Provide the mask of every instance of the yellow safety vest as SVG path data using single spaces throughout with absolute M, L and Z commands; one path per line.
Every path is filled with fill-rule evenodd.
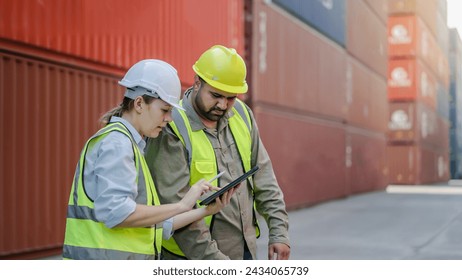
M 211 144 L 203 130 L 192 131 L 191 125 L 184 111 L 180 110 L 174 109 L 172 116 L 173 120 L 170 124 L 175 133 L 183 143 L 188 153 L 190 169 L 190 186 L 203 178 L 207 180 L 212 178 L 216 175 L 218 171 L 215 153 Z M 237 99 L 232 109 L 235 114 L 229 120 L 229 125 L 235 140 L 245 172 L 251 170 L 251 130 L 252 124 L 250 116 L 243 102 Z M 163 239 L 162 248 L 173 254 L 184 257 L 186 257 L 173 238 L 167 240 Z M 257 237 L 259 237 L 260 232 L 256 217 L 256 209 L 254 200 L 254 222 L 256 227 Z M 209 227 L 213 216 L 208 216 L 203 219 Z M 253 183 L 250 177 L 249 182 L 253 191 Z M 217 181 L 211 184 L 216 185 Z
M 63 258 L 70 259 L 153 259 L 160 257 L 162 238 L 162 227 L 130 228 L 107 228 L 103 223 L 98 221 L 95 217 L 93 201 L 87 195 L 84 188 L 83 178 L 86 154 L 100 141 L 111 132 L 120 132 L 130 138 L 133 148 L 135 165 L 138 172 L 137 180 L 138 190 L 137 203 L 147 205 L 160 205 L 159 199 L 145 159 L 128 130 L 122 123 L 117 122 L 108 124 L 88 140 L 82 151 L 76 170 L 69 198 L 65 237 L 63 249 Z

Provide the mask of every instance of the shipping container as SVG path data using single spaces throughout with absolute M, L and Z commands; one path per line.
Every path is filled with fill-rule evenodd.
M 388 108 L 387 87 L 386 79 L 372 71 L 359 61 L 353 57 L 349 57 L 347 66 L 348 84 L 349 85 L 347 97 L 348 106 L 348 112 L 347 123 L 362 128 L 381 133 L 386 133 L 387 127 Z
M 314 1 L 294 0 L 273 0 L 273 2 L 291 14 L 314 28 L 342 46 L 345 46 L 346 34 L 345 30 L 346 20 L 346 9 L 345 0 Z
M 196 1 L 184 0 L 137 0 L 133 1 L 117 0 L 81 0 L 77 1 L 67 0 L 44 0 L 38 1 L 25 0 L 3 1 L 0 11 L 0 38 L 2 38 L 35 46 L 45 49 L 126 70 L 137 61 L 147 58 L 156 58 L 166 60 L 177 69 L 183 83 L 190 86 L 193 82 L 193 72 L 191 67 L 203 51 L 215 44 L 221 44 L 232 47 L 245 56 L 244 47 L 244 0 L 201 0 L 199 5 Z
M 360 61 L 370 69 L 385 78 L 387 74 L 388 47 L 387 36 L 387 25 L 380 21 L 376 14 L 362 1 L 352 0 L 347 1 L 347 27 L 346 48 L 349 53 Z
M 449 136 L 449 124 L 432 109 L 420 102 L 394 102 L 390 104 L 390 109 L 388 127 L 388 141 L 392 144 L 417 144 L 434 150 L 447 149 Z
M 405 184 L 410 185 L 427 184 L 441 182 L 447 182 L 449 169 L 447 153 L 442 152 L 438 152 L 434 150 L 428 149 L 417 144 L 413 145 L 388 145 L 388 156 L 390 176 L 390 184 Z
M 445 22 L 447 19 L 447 5 L 446 0 L 388 0 L 388 9 L 389 15 L 415 15 L 421 18 L 429 28 L 433 35 L 437 37 L 438 29 L 438 22 L 437 18 L 440 14 Z
M 263 142 L 269 154 L 279 183 L 283 191 L 288 210 L 307 206 L 337 198 L 345 197 L 348 193 L 346 182 L 345 141 L 345 130 L 344 125 L 340 123 L 307 116 L 289 111 L 277 110 L 266 106 L 256 105 L 254 110 Z
M 449 121 L 449 100 L 450 98 L 449 93 L 441 83 L 437 83 L 436 90 L 436 97 L 437 95 L 436 101 L 436 105 L 437 113 L 443 118 L 448 121 Z
M 449 54 L 450 58 L 449 60 L 450 64 L 450 83 L 449 94 L 450 96 L 449 101 L 451 130 L 450 151 L 451 173 L 451 178 L 458 179 L 462 179 L 462 42 L 460 38 L 460 35 L 456 29 L 450 29 L 450 50 Z
M 400 101 L 422 101 L 432 108 L 436 108 L 436 81 L 431 71 L 418 59 L 395 59 L 389 60 L 388 77 L 388 99 L 393 102 Z
M 388 0 L 363 0 L 376 15 L 382 22 L 386 27 L 388 20 Z
M 442 51 L 437 47 L 434 37 L 422 21 L 418 17 L 411 15 L 407 16 L 395 16 L 389 17 L 388 31 L 389 55 L 391 59 L 414 58 L 419 58 L 437 75 L 438 59 L 438 52 Z
M 387 141 L 385 133 L 372 132 L 368 130 L 358 128 L 351 126 L 347 126 L 346 131 L 346 156 L 347 176 L 348 194 L 355 194 L 363 192 L 376 191 L 385 189 L 388 183 Z
M 254 8 L 255 17 L 254 21 L 253 44 L 252 70 L 253 84 L 253 105 L 265 104 L 313 115 L 322 118 L 326 118 L 341 121 L 345 121 L 348 111 L 346 100 L 347 88 L 346 51 L 311 28 L 276 6 L 262 1 L 256 1 Z
M 3 224 L 0 241 L 0 258 L 26 258 L 38 253 L 60 252 L 63 240 L 68 197 L 80 151 L 88 137 L 92 135 L 99 127 L 98 120 L 105 112 L 114 107 L 122 100 L 122 89 L 117 83 L 118 77 L 105 73 L 98 73 L 94 69 L 66 66 L 54 61 L 47 61 L 18 53 L 14 54 L 0 49 L 0 65 L 1 129 L 9 135 L 0 139 L 1 156 L 0 167 L 0 219 Z

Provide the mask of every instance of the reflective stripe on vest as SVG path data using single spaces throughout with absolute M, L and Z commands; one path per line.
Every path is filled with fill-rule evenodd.
M 138 192 L 135 203 L 146 205 L 161 205 L 151 176 L 145 160 L 127 128 L 121 123 L 111 123 L 104 127 L 88 140 L 81 154 L 74 178 L 69 199 L 63 255 L 64 258 L 79 259 L 153 259 L 160 255 L 162 239 L 162 228 L 158 227 L 134 228 L 108 228 L 96 219 L 94 211 L 94 203 L 85 192 L 83 179 L 86 153 L 111 132 L 121 132 L 131 140 L 134 153 L 135 166 L 138 172 L 137 178 Z
M 180 139 L 184 145 L 188 153 L 188 157 L 190 168 L 190 186 L 199 180 L 203 178 L 208 180 L 217 174 L 218 171 L 215 152 L 211 144 L 203 130 L 193 132 L 188 119 L 184 111 L 174 109 L 172 115 L 173 121 L 169 123 L 175 133 Z M 236 99 L 233 109 L 234 115 L 229 120 L 229 125 L 235 140 L 245 172 L 251 170 L 251 121 L 249 113 L 242 101 Z M 163 240 L 163 248 L 172 253 L 179 256 L 185 256 L 173 238 L 167 240 Z M 253 213 L 257 237 L 260 235 L 260 232 L 256 217 L 255 199 Z M 210 226 L 212 216 L 208 216 L 204 218 L 206 226 Z M 253 192 L 253 183 L 250 177 L 249 182 Z M 218 180 L 211 184 L 216 185 Z

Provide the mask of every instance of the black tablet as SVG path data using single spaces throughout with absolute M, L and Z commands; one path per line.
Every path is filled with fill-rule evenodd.
M 198 204 L 203 205 L 207 205 L 215 201 L 216 198 L 220 196 L 226 192 L 230 189 L 237 186 L 240 183 L 245 180 L 249 177 L 253 175 L 259 170 L 259 166 L 255 166 L 250 170 L 239 177 L 227 185 L 221 188 L 203 200 Z

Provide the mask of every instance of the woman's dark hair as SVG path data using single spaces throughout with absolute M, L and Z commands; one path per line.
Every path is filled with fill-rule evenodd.
M 124 97 L 123 101 L 117 106 L 113 108 L 104 114 L 99 120 L 101 125 L 104 126 L 108 124 L 112 116 L 121 117 L 122 117 L 123 113 L 132 110 L 134 106 L 134 99 L 128 98 L 129 97 Z M 150 104 L 154 100 L 157 98 L 147 95 L 143 95 L 142 97 L 145 103 Z

